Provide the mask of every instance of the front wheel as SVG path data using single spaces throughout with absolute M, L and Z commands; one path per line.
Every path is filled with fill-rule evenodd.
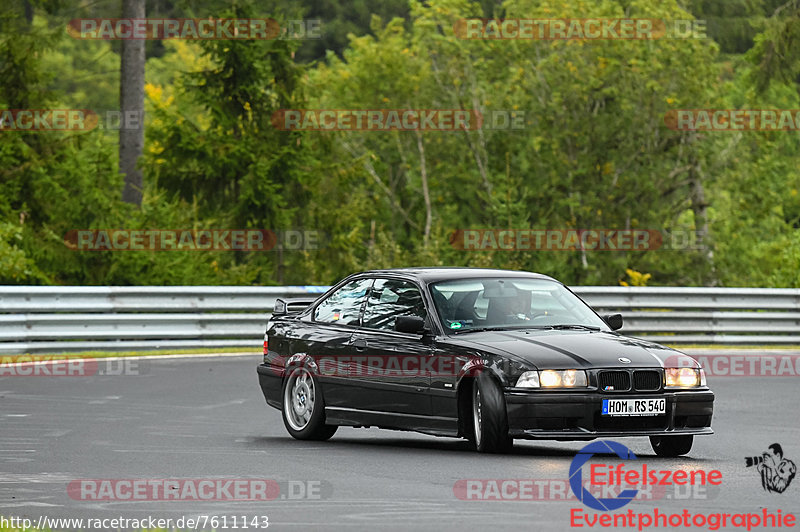
M 491 378 L 487 372 L 481 372 L 479 376 L 474 380 L 472 388 L 472 433 L 470 439 L 478 452 L 491 453 L 502 453 L 510 451 L 513 446 L 513 439 L 508 436 L 508 423 L 504 396 L 498 384 Z
M 693 435 L 681 435 L 679 436 L 650 436 L 651 445 L 657 456 L 664 457 L 675 457 L 687 454 L 690 452 L 693 442 Z
M 297 367 L 291 371 L 288 378 L 284 381 L 282 414 L 284 423 L 288 431 L 294 438 L 302 440 L 326 440 L 333 436 L 339 426 L 324 424 L 324 402 L 318 380 L 306 367 Z

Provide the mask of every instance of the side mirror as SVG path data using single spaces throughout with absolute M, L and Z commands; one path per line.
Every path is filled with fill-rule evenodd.
M 418 334 L 423 334 L 425 331 L 425 320 L 418 316 L 397 316 L 395 322 L 395 330 L 399 332 Z
M 623 319 L 621 314 L 614 314 L 610 315 L 606 315 L 602 317 L 602 318 L 611 329 L 616 331 L 622 328 L 623 324 Z

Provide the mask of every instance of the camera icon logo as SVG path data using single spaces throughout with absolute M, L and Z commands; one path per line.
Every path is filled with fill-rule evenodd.
M 767 448 L 769 449 L 758 456 L 745 457 L 745 467 L 755 467 L 759 473 L 761 478 L 762 487 L 765 491 L 773 493 L 783 493 L 789 486 L 797 473 L 797 468 L 794 462 L 784 457 L 782 446 L 778 443 L 774 443 Z

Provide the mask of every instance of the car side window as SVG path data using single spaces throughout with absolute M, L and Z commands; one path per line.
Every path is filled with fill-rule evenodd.
M 316 307 L 313 317 L 314 321 L 358 326 L 362 305 L 373 279 L 357 279 L 344 285 L 329 296 Z
M 424 303 L 420 292 L 416 285 L 407 281 L 388 279 L 376 279 L 369 296 L 364 316 L 363 326 L 374 329 L 394 330 L 396 316 L 417 316 L 425 318 L 426 314 Z

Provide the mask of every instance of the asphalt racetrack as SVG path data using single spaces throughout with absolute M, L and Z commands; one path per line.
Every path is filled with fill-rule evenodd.
M 0 513 L 3 517 L 50 518 L 192 518 L 217 516 L 217 527 L 201 523 L 190 528 L 226 530 L 256 517 L 273 529 L 302 530 L 386 529 L 467 530 L 507 529 L 566 530 L 571 527 L 571 510 L 591 519 L 607 512 L 596 512 L 571 496 L 568 483 L 570 463 L 586 442 L 518 441 L 511 455 L 481 455 L 469 450 L 465 441 L 374 429 L 341 428 L 331 440 L 323 443 L 294 441 L 285 430 L 279 410 L 267 407 L 257 383 L 256 368 L 261 356 L 242 356 L 144 359 L 120 374 L 77 377 L 0 377 Z M 708 380 L 716 396 L 713 436 L 696 437 L 690 456 L 676 459 L 656 458 L 646 438 L 618 439 L 640 458 L 623 464 L 630 469 L 721 471 L 722 485 L 649 487 L 642 496 L 614 513 L 704 513 L 778 512 L 800 514 L 800 479 L 795 478 L 784 493 L 767 493 L 755 467 L 745 467 L 745 457 L 759 456 L 773 443 L 781 443 L 785 457 L 800 465 L 800 390 L 798 377 L 716 377 Z M 102 481 L 117 488 L 123 480 L 158 483 L 166 480 L 214 481 L 217 490 L 227 480 L 268 482 L 268 500 L 230 500 L 225 487 L 211 500 L 192 500 L 192 492 L 183 493 L 179 499 L 140 494 L 132 500 L 102 494 Z M 615 465 L 623 462 L 610 454 L 594 458 L 591 463 Z M 88 492 L 81 480 L 94 481 Z M 592 529 L 584 520 L 582 530 Z

